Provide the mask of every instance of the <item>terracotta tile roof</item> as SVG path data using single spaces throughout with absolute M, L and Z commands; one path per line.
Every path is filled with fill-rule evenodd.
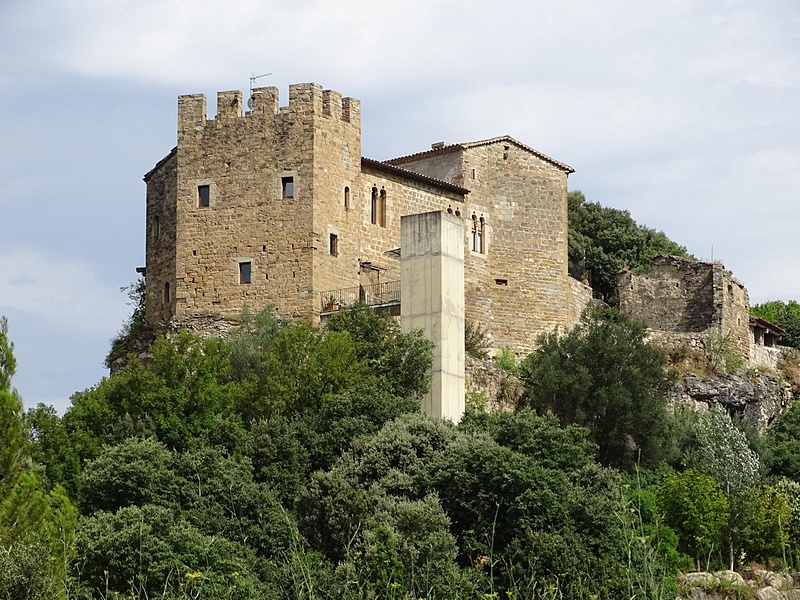
M 449 144 L 429 150 L 387 160 L 385 163 L 395 165 L 399 165 L 407 162 L 411 162 L 423 158 L 445 154 L 461 150 L 503 142 L 513 144 L 527 151 L 541 159 L 550 163 L 569 174 L 574 172 L 573 168 L 550 157 L 516 140 L 510 136 L 506 135 L 488 139 L 463 143 Z
M 404 178 L 413 180 L 437 187 L 456 194 L 463 195 L 470 193 L 470 190 L 439 179 L 419 174 L 391 164 L 364 157 L 361 160 L 362 167 L 372 168 L 378 170 L 391 174 L 397 175 Z
M 784 329 L 760 317 L 750 316 L 750 324 L 756 326 L 769 330 L 773 330 L 773 332 L 777 332 L 778 334 L 782 334 L 786 331 Z

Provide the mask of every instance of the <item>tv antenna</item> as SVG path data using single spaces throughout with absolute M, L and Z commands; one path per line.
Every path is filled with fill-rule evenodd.
M 247 103 L 248 110 L 252 110 L 252 103 L 254 84 L 258 79 L 270 76 L 273 74 L 271 72 L 265 74 L 250 76 L 250 94 Z

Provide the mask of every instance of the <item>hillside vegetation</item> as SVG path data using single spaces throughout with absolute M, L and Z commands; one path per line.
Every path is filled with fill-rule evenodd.
M 403 334 L 392 319 L 363 307 L 333 315 L 324 329 L 279 321 L 268 311 L 244 317 L 244 326 L 227 340 L 202 340 L 183 331 L 170 340 L 159 336 L 146 363 L 132 355 L 126 367 L 89 390 L 75 394 L 63 418 L 42 404 L 25 415 L 11 381 L 14 371 L 13 349 L 3 323 L 0 349 L 0 598 L 294 599 L 299 598 L 674 598 L 677 570 L 754 560 L 800 567 L 800 513 L 800 412 L 792 408 L 764 440 L 750 440 L 722 410 L 673 416 L 666 409 L 663 394 L 670 381 L 661 352 L 643 344 L 643 328 L 612 310 L 593 310 L 573 331 L 543 338 L 541 349 L 515 367 L 527 389 L 516 411 L 492 414 L 469 410 L 458 427 L 420 414 L 417 399 L 426 388 L 431 346 L 420 333 Z
M 572 277 L 590 283 L 595 296 L 612 305 L 618 305 L 617 273 L 626 268 L 639 273 L 649 271 L 651 259 L 659 254 L 691 257 L 685 247 L 673 242 L 662 232 L 637 224 L 627 211 L 602 206 L 598 203 L 588 201 L 581 191 L 568 192 L 569 252 L 569 272 Z

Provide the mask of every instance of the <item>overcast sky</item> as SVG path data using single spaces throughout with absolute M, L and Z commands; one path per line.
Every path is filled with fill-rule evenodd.
M 212 118 L 217 90 L 248 89 L 250 76 L 272 73 L 257 84 L 278 86 L 285 105 L 289 83 L 314 82 L 361 100 L 363 155 L 380 160 L 423 150 L 436 141 L 470 141 L 507 134 L 575 168 L 568 185 L 604 205 L 629 210 L 638 222 L 663 231 L 699 258 L 721 260 L 749 288 L 751 303 L 800 297 L 798 238 L 800 181 L 800 4 L 796 0 L 744 1 L 541 1 L 133 0 L 1 0 L 0 13 L 0 315 L 7 315 L 19 365 L 14 383 L 28 407 L 44 401 L 64 411 L 73 392 L 95 385 L 105 374 L 103 360 L 112 338 L 131 310 L 119 288 L 133 282 L 144 257 L 145 173 L 175 145 L 178 94 L 206 93 Z

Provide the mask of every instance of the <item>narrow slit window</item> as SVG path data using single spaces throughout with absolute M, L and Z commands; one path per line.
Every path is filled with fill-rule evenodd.
M 371 193 L 371 208 L 370 212 L 371 218 L 371 224 L 376 224 L 378 219 L 378 191 L 377 187 L 373 187 Z
M 210 207 L 210 185 L 199 185 L 198 188 L 198 205 L 201 207 Z
M 348 186 L 345 186 L 344 191 L 344 206 L 345 210 L 349 210 L 350 208 L 350 190 Z
M 155 239 L 159 239 L 161 232 L 161 223 L 159 215 L 154 217 L 153 228 L 153 235 Z
M 329 237 L 329 254 L 334 257 L 338 256 L 339 251 L 338 250 L 338 245 L 339 239 L 337 234 L 331 233 Z
M 282 190 L 282 198 L 287 199 L 294 198 L 294 180 L 293 176 L 287 176 L 281 178 Z
M 164 287 L 163 297 L 164 299 L 164 303 L 169 303 L 170 301 L 170 286 L 169 282 L 165 282 Z
M 251 284 L 252 266 L 251 262 L 239 262 L 239 284 Z

